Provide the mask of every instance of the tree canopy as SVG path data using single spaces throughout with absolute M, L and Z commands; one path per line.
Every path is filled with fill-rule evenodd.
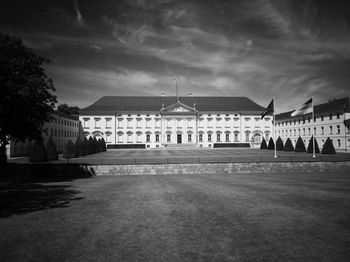
M 19 140 L 32 139 L 41 139 L 41 129 L 44 123 L 50 119 L 50 114 L 53 110 L 57 98 L 51 93 L 55 91 L 52 80 L 46 74 L 42 65 L 49 60 L 35 54 L 32 50 L 24 46 L 21 39 L 13 37 L 0 33 L 0 163 L 6 163 L 6 146 L 11 139 Z
M 65 103 L 58 105 L 57 110 L 59 112 L 63 113 L 67 115 L 78 115 L 79 113 L 80 108 L 76 106 L 70 106 Z

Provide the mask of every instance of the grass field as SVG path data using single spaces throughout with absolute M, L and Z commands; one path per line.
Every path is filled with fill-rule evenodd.
M 0 261 L 350 261 L 350 175 L 344 174 L 256 174 L 210 175 L 194 176 L 189 175 L 97 177 L 61 182 L 39 183 L 1 183 L 0 244 Z

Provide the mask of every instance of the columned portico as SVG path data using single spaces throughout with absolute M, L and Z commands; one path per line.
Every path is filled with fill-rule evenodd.
M 164 107 L 160 110 L 162 119 L 163 146 L 175 145 L 189 145 L 198 146 L 196 136 L 197 138 L 197 111 L 193 106 L 193 108 L 178 101 L 178 102 L 165 108 Z

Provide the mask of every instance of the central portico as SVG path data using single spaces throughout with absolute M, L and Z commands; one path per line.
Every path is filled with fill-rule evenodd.
M 162 145 L 167 146 L 176 144 L 177 145 L 191 145 L 196 146 L 198 145 L 197 136 L 197 122 L 198 112 L 195 107 L 195 103 L 192 107 L 183 103 L 178 100 L 176 103 L 164 108 L 164 103 L 160 111 L 162 124 Z

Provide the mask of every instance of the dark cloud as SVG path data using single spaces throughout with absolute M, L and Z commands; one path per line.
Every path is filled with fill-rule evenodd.
M 51 64 L 47 66 L 48 73 L 54 80 L 60 102 L 67 102 L 81 106 L 87 105 L 103 95 L 154 95 L 165 93 L 170 95 L 174 93 L 172 74 L 179 74 L 181 94 L 248 96 L 264 106 L 275 95 L 279 111 L 290 110 L 311 95 L 318 101 L 323 102 L 330 98 L 348 95 L 350 48 L 350 10 L 348 1 L 302 0 L 289 1 L 273 0 L 253 0 L 249 1 L 231 0 L 185 0 L 117 0 L 31 1 L 1 1 L 0 12 L 0 31 L 22 38 L 27 46 L 51 60 Z

